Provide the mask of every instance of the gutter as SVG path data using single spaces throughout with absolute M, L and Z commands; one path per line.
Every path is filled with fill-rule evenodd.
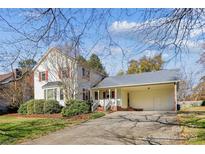
M 98 87 L 94 87 L 90 89 L 98 89 L 113 88 L 128 87 L 141 86 L 152 85 L 163 84 L 167 84 L 174 83 L 174 84 L 179 82 L 181 80 L 175 80 L 177 81 L 172 81 L 162 82 L 148 83 L 139 84 L 135 84 L 121 85 L 112 86 Z

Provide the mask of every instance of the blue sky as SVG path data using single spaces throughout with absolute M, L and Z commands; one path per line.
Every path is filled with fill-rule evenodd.
M 129 13 L 133 15 L 127 15 L 126 13 L 120 14 L 120 10 L 115 9 L 111 12 L 115 15 L 106 22 L 108 29 L 105 30 L 103 24 L 99 25 L 95 22 L 90 29 L 87 30 L 85 34 L 82 38 L 81 47 L 82 54 L 88 58 L 91 53 L 96 53 L 101 59 L 103 64 L 106 68 L 107 72 L 111 75 L 115 75 L 120 69 L 126 70 L 128 63 L 131 59 L 140 59 L 143 55 L 152 56 L 155 54 L 162 52 L 155 48 L 151 49 L 145 49 L 149 45 L 143 40 L 141 40 L 142 36 L 135 33 L 133 33 L 133 28 L 146 21 L 144 20 L 140 11 L 143 11 L 143 9 L 137 10 L 139 12 L 134 14 L 135 10 L 133 9 L 129 9 Z M 179 68 L 184 69 L 187 73 L 199 71 L 197 79 L 201 76 L 202 69 L 200 65 L 196 63 L 200 55 L 203 51 L 201 45 L 203 42 L 203 38 L 200 37 L 201 33 L 196 30 L 193 34 L 193 38 L 196 37 L 200 38 L 197 42 L 196 39 L 190 39 L 187 44 L 188 50 L 186 49 L 180 54 L 170 61 L 165 63 L 164 68 L 169 69 L 175 68 Z M 59 44 L 66 40 L 61 40 L 55 41 L 50 44 L 40 43 L 41 48 L 39 49 L 33 48 L 32 43 L 27 41 L 20 44 L 10 45 L 5 45 L 3 42 L 10 40 L 14 40 L 20 37 L 18 33 L 9 30 L 4 22 L 0 20 L 1 25 L 0 28 L 0 52 L 3 53 L 5 47 L 5 51 L 9 51 L 11 58 L 17 54 L 16 48 L 22 48 L 19 60 L 26 57 L 33 57 L 24 49 L 26 48 L 33 53 L 38 52 L 34 59 L 38 60 L 46 51 L 50 47 L 55 46 L 55 44 Z M 6 17 L 12 24 L 18 27 L 24 18 L 25 14 L 21 14 L 23 13 L 17 9 L 12 10 L 11 16 L 6 9 L 4 10 L 0 9 L 0 13 Z M 79 21 L 83 20 L 89 16 L 90 10 L 86 10 L 82 13 L 76 14 L 77 22 L 73 22 L 77 31 L 82 28 Z M 163 52 L 163 59 L 167 61 L 174 55 L 174 51 L 170 49 Z M 117 44 L 121 46 L 113 45 L 110 46 L 106 31 L 107 30 Z M 20 28 L 24 31 L 30 31 L 34 27 L 39 25 L 28 25 L 25 27 Z M 155 15 L 151 20 L 157 20 L 158 15 Z M 5 72 L 4 68 L 0 67 L 0 72 Z M 96 40 L 99 40 L 97 44 L 93 47 Z M 29 15 L 36 15 L 29 12 Z M 0 59 L 0 64 L 4 62 Z M 101 8 L 97 11 L 103 11 Z M 122 53 L 121 47 L 124 49 Z M 98 22 L 101 20 L 97 18 Z M 99 38 L 103 38 L 100 41 Z M 143 52 L 140 51 L 143 49 Z M 62 11 L 66 11 L 66 9 Z M 123 52 L 125 53 L 123 56 Z

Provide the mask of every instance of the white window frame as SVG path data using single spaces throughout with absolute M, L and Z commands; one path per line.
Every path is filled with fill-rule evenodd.
M 44 97 L 46 100 L 57 100 L 57 88 L 48 88 L 44 90 Z M 52 98 L 50 98 L 48 99 L 48 90 L 52 90 Z M 45 97 L 45 95 L 46 95 L 46 96 Z
M 41 74 L 41 81 L 46 81 L 46 71 L 43 71 L 39 74 Z M 43 74 L 45 74 L 45 78 L 43 80 Z

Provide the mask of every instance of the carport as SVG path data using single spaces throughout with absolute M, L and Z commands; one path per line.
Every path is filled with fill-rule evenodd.
M 99 84 L 92 88 L 91 96 L 94 102 L 92 108 L 93 111 L 99 106 L 103 107 L 105 111 L 110 108 L 113 110 L 120 110 L 131 109 L 135 110 L 154 111 L 175 111 L 177 103 L 177 88 L 179 80 L 178 77 L 178 70 L 161 70 L 163 71 L 149 72 L 145 73 L 128 75 L 108 77 L 101 81 Z

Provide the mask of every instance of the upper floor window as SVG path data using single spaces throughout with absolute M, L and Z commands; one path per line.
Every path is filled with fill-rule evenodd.
M 46 80 L 46 73 L 45 72 L 41 72 L 41 80 L 44 81 Z
M 62 77 L 64 79 L 65 78 L 69 78 L 70 76 L 70 68 L 68 67 L 66 67 L 62 69 L 59 69 L 59 76 L 60 80 Z
M 47 81 L 48 79 L 48 71 L 42 71 L 44 72 L 39 72 L 39 81 Z
M 90 71 L 84 68 L 82 68 L 82 77 L 85 78 L 89 79 L 90 77 Z
M 85 76 L 85 68 L 82 68 L 82 76 Z

